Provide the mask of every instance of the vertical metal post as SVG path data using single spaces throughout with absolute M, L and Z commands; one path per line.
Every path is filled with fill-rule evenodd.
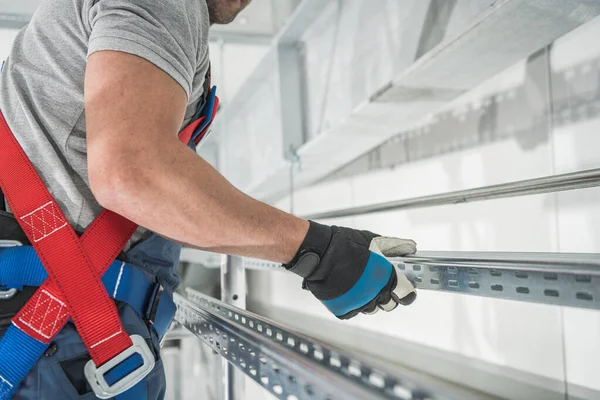
M 242 258 L 237 256 L 223 256 L 221 267 L 221 297 L 222 301 L 240 308 L 246 309 L 246 276 Z M 244 382 L 245 378 L 244 374 L 223 358 L 223 400 L 244 400 Z

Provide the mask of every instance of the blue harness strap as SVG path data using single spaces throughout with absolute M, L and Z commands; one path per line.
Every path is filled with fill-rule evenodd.
M 132 265 L 116 260 L 102 277 L 102 282 L 109 295 L 116 300 L 127 303 L 143 319 L 150 307 L 155 309 L 152 325 L 160 340 L 164 337 L 176 312 L 176 307 L 171 296 L 164 294 L 156 298 L 157 304 L 154 303 L 157 284 L 151 277 Z M 0 342 L 0 368 L 4 375 L 0 377 L 0 399 L 8 399 L 17 389 L 18 382 L 22 381 L 49 346 L 27 335 L 11 324 Z M 47 274 L 34 249 L 29 246 L 17 246 L 19 247 L 0 248 L 0 289 L 21 289 L 25 286 L 40 286 L 47 278 Z M 117 381 L 123 376 L 128 374 L 139 361 L 134 357 L 108 373 L 106 378 Z M 145 399 L 145 382 L 142 381 L 132 389 L 118 396 L 118 400 Z
M 0 343 L 0 366 L 4 375 L 0 377 L 0 398 L 3 399 L 9 398 L 17 389 L 15 382 L 21 382 L 42 355 L 49 346 L 32 338 L 11 324 L 4 335 L 4 339 Z
M 107 292 L 113 299 L 124 302 L 133 308 L 141 318 L 145 317 L 148 308 L 154 306 L 148 302 L 153 296 L 157 285 L 153 279 L 137 268 L 121 261 L 114 261 L 101 279 Z M 47 273 L 32 246 L 19 246 L 7 248 L 0 248 L 0 288 L 5 289 L 15 288 L 20 290 L 25 286 L 38 287 L 47 279 Z M 163 294 L 157 300 L 155 317 L 152 323 L 160 339 L 164 336 L 175 314 L 176 308 L 171 296 Z

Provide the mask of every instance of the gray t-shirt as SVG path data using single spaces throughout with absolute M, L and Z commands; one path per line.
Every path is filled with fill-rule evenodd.
M 206 0 L 43 0 L 29 24 L 18 35 L 0 77 L 0 108 L 11 130 L 38 171 L 75 230 L 83 231 L 101 210 L 90 190 L 88 182 L 86 154 L 86 131 L 84 101 L 84 79 L 87 57 L 94 52 L 105 50 L 123 51 L 144 58 L 166 72 L 184 88 L 188 96 L 188 105 L 184 126 L 190 121 L 203 94 L 204 77 L 209 66 L 208 43 L 209 20 Z M 141 230 L 136 233 L 135 241 L 143 234 Z M 144 140 L 140 137 L 131 140 Z

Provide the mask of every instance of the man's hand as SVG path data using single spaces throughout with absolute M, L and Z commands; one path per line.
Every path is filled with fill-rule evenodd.
M 413 286 L 397 267 L 393 266 L 385 257 L 395 257 L 404 256 L 416 253 L 416 243 L 411 240 L 383 237 L 370 232 L 335 226 L 324 226 L 311 221 L 309 231 L 294 259 L 284 267 L 306 279 L 304 285 L 339 319 L 349 319 L 360 313 L 372 314 L 381 309 L 387 311 L 395 309 L 398 304 L 409 305 L 416 299 L 416 292 Z

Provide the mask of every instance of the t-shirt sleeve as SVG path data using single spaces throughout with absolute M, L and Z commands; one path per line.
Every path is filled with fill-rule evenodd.
M 160 68 L 178 82 L 184 89 L 189 98 L 192 88 L 192 84 L 197 67 L 197 54 L 200 42 L 202 9 L 194 6 L 200 1 L 164 0 L 98 0 L 90 10 L 89 17 L 89 24 L 91 31 L 88 47 L 88 57 L 95 52 L 106 50 L 120 51 L 135 55 L 148 61 Z

